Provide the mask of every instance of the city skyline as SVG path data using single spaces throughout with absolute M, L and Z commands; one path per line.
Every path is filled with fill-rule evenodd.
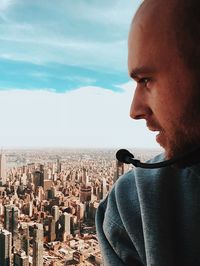
M 6 156 L 6 163 L 1 157 L 0 166 L 6 169 L 6 174 L 5 183 L 1 178 L 0 191 L 0 240 L 2 247 L 0 257 L 1 264 L 4 265 L 28 266 L 29 264 L 33 266 L 40 266 L 44 265 L 49 266 L 74 265 L 90 266 L 94 265 L 99 266 L 102 264 L 102 260 L 98 244 L 95 227 L 95 214 L 100 200 L 104 199 L 111 189 L 113 185 L 121 175 L 133 168 L 133 165 L 125 165 L 116 161 L 114 154 L 114 150 L 62 150 L 23 150 L 7 151 Z M 142 161 L 144 161 L 155 156 L 158 152 L 145 150 L 139 150 L 133 154 Z
M 114 1 L 105 1 L 89 3 L 85 0 L 61 2 L 54 4 L 48 1 L 40 1 L 28 2 L 23 0 L 9 1 L 0 0 L 1 40 L 0 63 L 1 67 L 0 104 L 0 119 L 1 123 L 0 140 L 0 147 L 32 147 L 111 148 L 129 147 L 144 148 L 159 148 L 155 140 L 155 134 L 147 130 L 144 122 L 133 121 L 129 117 L 129 109 L 135 86 L 134 82 L 129 80 L 127 66 L 127 42 L 129 27 L 133 15 L 141 1 L 128 2 Z

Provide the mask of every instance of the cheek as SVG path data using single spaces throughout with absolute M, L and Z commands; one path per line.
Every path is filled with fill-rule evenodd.
M 176 127 L 177 121 L 180 121 L 180 112 L 179 108 L 176 103 L 177 101 L 173 98 L 169 96 L 171 95 L 165 94 L 160 94 L 153 98 L 152 106 L 152 109 L 155 119 L 158 123 L 167 133 L 167 134 L 171 134 L 174 130 L 175 125 Z
M 158 117 L 160 116 L 165 117 L 172 115 L 169 113 L 174 112 L 173 110 L 175 106 L 174 102 L 174 98 L 171 97 L 168 93 L 164 93 L 160 90 L 155 92 L 151 95 L 151 102 L 150 104 L 154 114 Z
M 155 85 L 151 92 L 152 106 L 154 109 L 157 115 L 161 115 L 165 117 L 171 117 L 173 120 L 173 116 L 177 116 L 178 113 L 180 113 L 181 103 L 182 105 L 181 101 L 179 104 L 180 98 L 180 94 L 176 87 L 178 86 L 175 81 L 173 84 L 170 84 L 167 79 L 163 79 L 158 82 Z

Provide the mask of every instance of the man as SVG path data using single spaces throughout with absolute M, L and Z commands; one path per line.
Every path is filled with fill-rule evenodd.
M 129 42 L 128 66 L 130 75 L 137 83 L 131 107 L 130 114 L 133 119 L 145 119 L 149 130 L 158 131 L 156 138 L 157 142 L 165 149 L 165 154 L 157 156 L 150 162 L 157 162 L 180 155 L 199 146 L 200 142 L 200 33 L 200 3 L 195 0 L 170 0 L 166 1 L 160 0 L 145 0 L 140 7 L 133 20 L 130 31 Z M 138 168 L 125 174 L 116 182 L 107 198 L 99 206 L 96 218 L 97 233 L 105 265 L 119 266 L 124 265 L 173 266 L 200 266 L 200 158 L 195 154 L 180 164 L 159 169 L 150 170 Z

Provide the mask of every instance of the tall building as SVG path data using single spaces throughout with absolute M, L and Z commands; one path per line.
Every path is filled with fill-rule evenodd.
M 32 217 L 33 213 L 33 201 L 31 201 L 33 200 L 29 201 L 28 206 L 28 213 L 29 217 Z
M 80 188 L 80 202 L 90 202 L 91 200 L 92 191 L 92 187 L 90 186 L 81 185 Z
M 71 232 L 71 214 L 65 212 L 61 215 L 60 220 L 61 228 L 62 232 L 68 234 L 68 236 Z
M 18 223 L 18 208 L 14 205 L 5 205 L 4 208 L 4 228 L 10 232 L 12 233 L 12 244 L 14 247 L 14 243 L 17 237 L 17 233 L 18 227 L 17 229 Z
M 51 176 L 51 170 L 49 169 L 44 169 L 44 180 L 51 180 L 52 179 Z
M 38 198 L 39 202 L 43 202 L 41 201 L 45 199 L 45 195 L 43 187 L 39 186 L 38 188 L 37 186 L 36 193 L 36 194 Z
M 88 178 L 89 180 L 86 168 L 83 168 L 82 173 L 82 181 L 81 179 L 82 183 L 81 181 L 82 185 L 83 185 L 87 187 L 88 185 Z
M 56 239 L 56 223 L 54 218 L 52 217 L 54 216 L 48 216 L 48 227 L 49 225 L 48 232 L 48 238 L 49 242 L 55 241 Z
M 33 174 L 33 182 L 35 186 L 35 192 L 38 186 L 42 186 L 43 188 L 44 182 L 44 175 L 42 171 L 35 171 Z
M 82 202 L 82 203 L 91 201 L 92 189 L 90 185 L 89 184 L 89 180 L 86 168 L 83 167 L 82 172 L 81 182 L 80 189 L 80 202 Z
M 44 170 L 44 165 L 42 164 L 39 165 L 39 169 L 43 174 Z
M 53 186 L 53 181 L 51 180 L 44 180 L 43 188 L 44 190 L 46 200 L 47 199 L 49 194 L 51 190 L 52 184 Z
M 39 266 L 43 265 L 43 234 L 44 236 L 43 229 L 43 224 L 41 224 L 37 223 L 34 227 L 33 242 L 33 266 Z
M 77 217 L 78 223 L 81 223 L 84 219 L 85 208 L 85 204 L 83 203 L 79 203 L 81 204 L 77 204 Z
M 19 229 L 19 235 L 21 242 L 21 250 L 25 251 L 26 255 L 30 254 L 29 253 L 29 227 L 27 223 L 21 223 Z
M 104 177 L 103 176 L 102 183 L 102 199 L 104 199 L 108 193 L 107 184 L 106 178 Z
M 0 156 L 0 176 L 1 184 L 4 185 L 6 184 L 6 159 L 5 154 L 2 153 Z
M 55 206 L 52 206 L 51 211 L 52 217 L 53 215 L 53 219 L 55 222 L 55 228 L 56 238 L 60 237 L 59 236 L 58 227 L 59 229 L 59 220 L 60 214 L 59 207 L 57 205 L 53 205 Z
M 0 230 L 0 265 L 3 266 L 11 266 L 11 257 L 12 235 L 9 231 L 5 230 Z
M 59 218 L 60 214 L 59 207 L 57 205 L 53 205 L 55 206 L 52 206 L 51 213 L 54 218 L 55 222 L 57 222 Z
M 120 176 L 124 174 L 124 163 L 120 162 L 121 161 L 116 160 L 116 170 L 114 178 L 114 182 L 116 182 Z
M 62 169 L 62 165 L 58 157 L 57 162 L 57 173 L 61 173 Z
M 28 256 L 26 254 L 23 250 L 19 250 L 18 252 L 14 254 L 14 266 L 29 266 Z

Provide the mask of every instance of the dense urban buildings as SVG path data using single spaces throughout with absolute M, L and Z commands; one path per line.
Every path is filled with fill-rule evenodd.
M 51 266 L 72 265 L 101 265 L 101 257 L 96 236 L 94 220 L 99 201 L 105 197 L 118 177 L 132 167 L 129 165 L 123 165 L 115 160 L 115 150 L 49 150 L 12 150 L 4 151 L 0 157 L 0 230 L 0 266 L 40 266 L 47 265 Z M 156 151 L 137 151 L 138 158 L 144 161 L 149 158 L 155 155 Z
M 0 265 L 5 266 L 7 266 L 11 264 L 11 255 L 12 239 L 12 235 L 9 231 L 0 229 L 0 234 Z

